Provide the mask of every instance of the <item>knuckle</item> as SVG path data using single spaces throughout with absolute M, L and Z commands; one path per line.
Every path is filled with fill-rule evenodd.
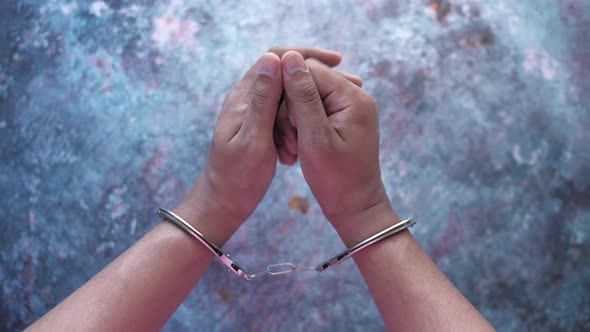
M 376 102 L 374 98 L 369 94 L 368 93 L 360 92 L 359 95 L 359 102 L 362 104 L 363 108 L 370 109 L 374 109 L 376 106 Z
M 228 93 L 226 95 L 223 101 L 222 108 L 223 109 L 225 109 L 232 101 L 236 99 L 236 92 L 235 88 Z
M 317 103 L 319 96 L 315 85 L 312 81 L 308 80 L 304 80 L 299 82 L 296 86 L 296 97 L 298 102 L 309 105 Z
M 371 123 L 377 114 L 376 107 L 376 102 L 374 98 L 370 95 L 364 92 L 362 93 L 358 93 L 355 98 L 358 106 L 358 112 L 354 112 L 354 117 L 357 123 L 364 125 L 365 124 Z
M 228 92 L 223 101 L 222 110 L 231 109 L 237 107 L 241 107 L 241 105 L 248 102 L 247 95 L 248 97 L 247 91 L 242 87 L 236 85 Z
M 251 92 L 250 101 L 250 105 L 252 109 L 256 110 L 260 110 L 266 107 L 269 101 L 268 89 L 266 84 L 258 84 L 259 82 L 253 86 Z

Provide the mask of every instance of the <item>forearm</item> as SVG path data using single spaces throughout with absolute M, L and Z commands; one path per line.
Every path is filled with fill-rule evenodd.
M 427 330 L 446 331 L 493 331 L 493 328 L 452 284 L 426 254 L 408 231 L 404 231 L 377 243 L 356 254 L 354 259 L 366 282 L 389 330 L 402 331 L 423 331 Z M 391 209 L 386 206 L 368 212 L 348 225 L 357 225 L 356 229 L 352 226 L 336 228 L 346 245 L 351 245 L 399 221 Z
M 144 331 L 157 331 L 164 325 L 204 273 L 214 256 L 203 246 L 174 225 L 168 222 L 163 222 L 157 226 L 84 285 L 30 327 L 31 331 L 127 331 L 131 330 Z M 187 219 L 195 221 L 195 227 L 200 227 L 205 234 L 215 228 L 214 241 L 221 246 L 236 230 L 231 227 L 218 227 L 223 220 L 210 219 L 186 209 L 177 212 Z

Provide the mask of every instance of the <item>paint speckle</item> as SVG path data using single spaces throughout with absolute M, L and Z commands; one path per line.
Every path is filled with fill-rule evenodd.
M 89 9 L 90 13 L 97 17 L 101 17 L 107 14 L 110 10 L 109 6 L 103 1 L 95 1 L 90 4 L 90 5 Z
M 392 204 L 401 216 L 414 216 L 419 224 L 411 231 L 423 247 L 437 259 L 437 264 L 499 331 L 546 330 L 590 330 L 585 314 L 590 311 L 589 291 L 590 237 L 590 163 L 589 134 L 590 75 L 587 15 L 583 0 L 544 1 L 541 11 L 538 0 L 485 0 L 360 1 L 352 7 L 335 1 L 308 2 L 305 6 L 256 0 L 244 2 L 77 0 L 16 0 L 2 2 L 0 13 L 0 163 L 0 211 L 10 211 L 10 221 L 3 221 L 0 245 L 0 331 L 23 330 L 136 241 L 158 221 L 152 212 L 159 207 L 174 208 L 205 165 L 211 135 L 226 93 L 266 49 L 276 45 L 295 44 L 332 48 L 344 54 L 341 69 L 364 77 L 364 89 L 375 97 L 379 111 L 382 178 Z M 335 330 L 385 330 L 383 322 L 353 261 L 326 274 L 298 273 L 247 284 L 214 263 L 162 331 L 180 331 L 197 325 L 206 330 L 305 330 L 310 323 Z M 260 206 L 225 246 L 249 272 L 263 271 L 267 264 L 289 261 L 303 265 L 317 263 L 342 249 L 342 243 L 317 206 L 298 163 L 292 167 L 278 166 L 275 178 Z
M 163 15 L 163 16 L 156 18 L 153 23 L 154 27 L 151 37 L 157 47 L 161 49 L 179 47 L 187 49 L 193 47 L 196 43 L 196 34 L 199 30 L 199 24 L 191 20 L 185 20 L 169 15 Z
M 222 302 L 226 303 L 230 301 L 231 301 L 232 297 L 231 292 L 227 289 L 221 286 L 217 286 L 216 288 L 215 286 L 215 293 L 219 296 L 222 301 Z
M 76 11 L 78 7 L 76 2 L 73 2 L 69 3 L 63 3 L 59 5 L 59 8 L 63 15 L 68 16 L 75 12 Z
M 439 23 L 444 24 L 446 23 L 447 16 L 450 14 L 452 6 L 450 2 L 447 0 L 430 0 L 429 3 L 430 8 L 433 10 Z
M 288 208 L 299 212 L 302 214 L 307 214 L 307 213 L 309 209 L 309 204 L 307 200 L 299 195 L 296 194 L 290 197 L 288 204 Z
M 113 241 L 108 241 L 100 244 L 96 249 L 96 253 L 99 254 L 103 254 L 107 253 L 114 248 L 115 248 L 115 245 Z
M 526 51 L 523 66 L 525 70 L 533 74 L 539 75 L 546 80 L 554 80 L 558 74 L 559 68 L 559 63 L 546 52 L 530 49 Z
M 120 203 L 122 204 L 118 204 L 112 209 L 111 213 L 111 217 L 112 219 L 116 219 L 122 216 L 126 213 L 129 208 L 129 206 L 128 204 Z
M 131 235 L 134 235 L 136 233 L 137 227 L 138 222 L 136 218 L 133 218 L 133 219 L 130 226 L 130 231 L 129 231 Z

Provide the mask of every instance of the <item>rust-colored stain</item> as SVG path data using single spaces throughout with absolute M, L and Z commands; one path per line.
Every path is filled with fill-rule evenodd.
M 219 286 L 214 288 L 215 291 L 220 297 L 222 301 L 222 302 L 227 303 L 232 297 L 231 293 L 225 288 Z
M 451 3 L 447 0 L 429 0 L 429 4 L 432 9 L 436 14 L 437 19 L 441 24 L 445 24 L 446 22 L 446 18 L 449 14 L 451 11 Z
M 309 209 L 309 205 L 308 200 L 296 194 L 289 199 L 288 206 L 289 209 L 298 211 L 303 214 L 307 213 Z

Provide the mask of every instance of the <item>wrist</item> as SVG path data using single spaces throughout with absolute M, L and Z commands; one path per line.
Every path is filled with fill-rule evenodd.
M 232 236 L 245 220 L 244 218 L 235 215 L 225 209 L 213 193 L 208 189 L 200 177 L 186 195 L 182 201 L 173 211 L 193 226 L 209 240 L 220 247 Z
M 400 221 L 399 218 L 393 210 L 389 201 L 385 200 L 357 213 L 343 217 L 330 219 L 331 223 L 347 247 L 349 247 L 359 242 Z

